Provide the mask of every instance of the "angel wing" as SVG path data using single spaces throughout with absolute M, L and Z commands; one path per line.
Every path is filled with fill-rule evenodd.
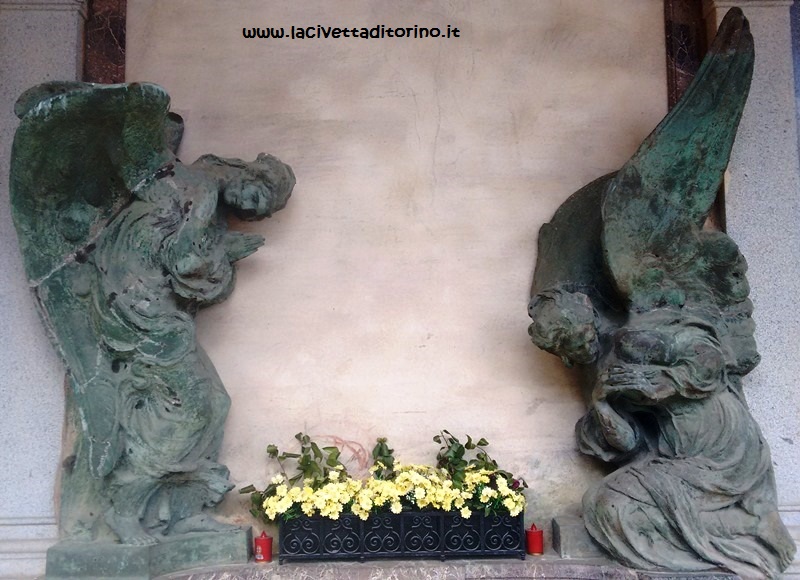
M 603 207 L 603 243 L 605 260 L 618 291 L 637 309 L 647 309 L 659 303 L 683 304 L 693 294 L 703 294 L 705 289 L 696 285 L 697 276 L 683 276 L 697 258 L 698 248 L 697 237 L 711 207 L 723 177 L 750 86 L 754 57 L 753 41 L 747 21 L 740 9 L 732 7 L 722 22 L 717 35 L 693 82 L 677 105 L 644 141 L 635 154 L 623 167 L 605 192 Z
M 24 263 L 29 280 L 34 285 L 66 261 L 77 259 L 98 232 L 132 196 L 131 190 L 171 158 L 172 154 L 165 145 L 165 130 L 169 98 L 164 90 L 153 84 L 103 85 L 84 83 L 49 83 L 29 89 L 18 100 L 15 111 L 21 120 L 14 139 L 10 177 L 10 191 L 13 215 L 22 247 Z
M 13 143 L 10 178 L 11 206 L 26 273 L 48 332 L 66 365 L 73 388 L 74 402 L 80 413 L 89 444 L 89 463 L 96 476 L 110 472 L 119 455 L 118 386 L 98 370 L 103 353 L 90 321 L 91 252 L 102 229 L 132 200 L 139 185 L 174 157 L 164 139 L 175 123 L 167 120 L 169 97 L 163 89 L 153 84 L 99 85 L 84 83 L 46 83 L 26 91 L 19 99 L 14 110 L 21 120 Z
M 531 290 L 531 298 L 545 291 L 560 290 L 571 292 L 582 292 L 591 298 L 595 308 L 600 310 L 617 309 L 616 293 L 605 271 L 601 242 L 602 225 L 601 220 L 602 195 L 617 174 L 611 173 L 595 180 L 577 191 L 562 204 L 549 222 L 542 225 L 539 231 L 537 257 Z

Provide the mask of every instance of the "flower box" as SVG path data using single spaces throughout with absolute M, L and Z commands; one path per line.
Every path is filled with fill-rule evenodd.
M 336 520 L 318 516 L 304 516 L 285 521 L 281 520 L 279 526 L 279 562 L 343 559 L 416 558 L 507 557 L 525 558 L 525 538 L 523 516 L 473 514 L 470 518 L 463 518 L 458 512 L 410 511 L 397 514 L 387 514 L 372 516 L 365 521 L 353 515 L 342 515 Z

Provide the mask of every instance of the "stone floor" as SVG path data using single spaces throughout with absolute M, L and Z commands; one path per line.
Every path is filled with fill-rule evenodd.
M 728 574 L 685 574 L 641 572 L 625 568 L 603 559 L 565 560 L 553 554 L 539 557 L 530 556 L 525 560 L 498 559 L 433 561 L 393 560 L 362 563 L 350 562 L 290 563 L 280 565 L 276 562 L 198 569 L 160 577 L 156 580 L 468 580 L 472 579 L 521 580 L 528 579 L 657 580 L 734 580 L 739 577 Z

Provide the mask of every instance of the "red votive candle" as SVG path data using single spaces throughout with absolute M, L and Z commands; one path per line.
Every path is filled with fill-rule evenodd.
M 266 535 L 266 532 L 262 532 L 261 536 L 254 539 L 254 558 L 257 563 L 266 563 L 272 561 L 272 546 L 273 538 Z
M 533 555 L 543 555 L 543 530 L 535 528 L 537 527 L 532 522 L 531 528 L 526 531 L 526 539 L 527 553 Z

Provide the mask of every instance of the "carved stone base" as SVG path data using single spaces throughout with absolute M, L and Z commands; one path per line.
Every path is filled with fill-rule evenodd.
M 604 558 L 608 557 L 597 543 L 591 537 L 586 529 L 582 518 L 571 516 L 561 516 L 552 520 L 552 529 L 553 549 L 563 559 L 578 559 Z
M 152 546 L 135 546 L 107 543 L 62 542 L 50 548 L 47 553 L 46 580 L 87 580 L 103 578 L 112 578 L 130 580 L 144 580 L 186 569 L 247 563 L 251 555 L 252 531 L 248 528 L 227 532 L 215 532 L 193 533 L 167 538 Z
M 692 572 L 658 572 L 638 571 L 638 580 L 741 580 L 740 576 L 733 574 L 720 571 Z
M 605 553 L 598 543 L 593 540 L 586 529 L 582 518 L 573 516 L 560 516 L 552 520 L 552 536 L 553 550 L 563 559 L 590 562 L 599 562 L 603 561 L 611 563 L 610 556 Z M 738 580 L 739 576 L 719 570 L 700 572 L 671 572 L 645 571 L 635 570 L 637 580 Z
M 650 572 L 637 571 L 597 559 L 591 560 L 562 560 L 550 553 L 540 557 L 529 556 L 526 560 L 513 559 L 449 560 L 445 562 L 425 560 L 396 560 L 361 563 L 341 561 L 332 562 L 290 563 L 279 565 L 277 561 L 267 564 L 255 564 L 199 569 L 188 572 L 169 575 L 157 580 L 299 580 L 322 579 L 373 580 L 473 580 L 491 578 L 497 580 L 715 580 L 738 580 L 737 576 L 716 573 L 667 573 L 660 575 Z

